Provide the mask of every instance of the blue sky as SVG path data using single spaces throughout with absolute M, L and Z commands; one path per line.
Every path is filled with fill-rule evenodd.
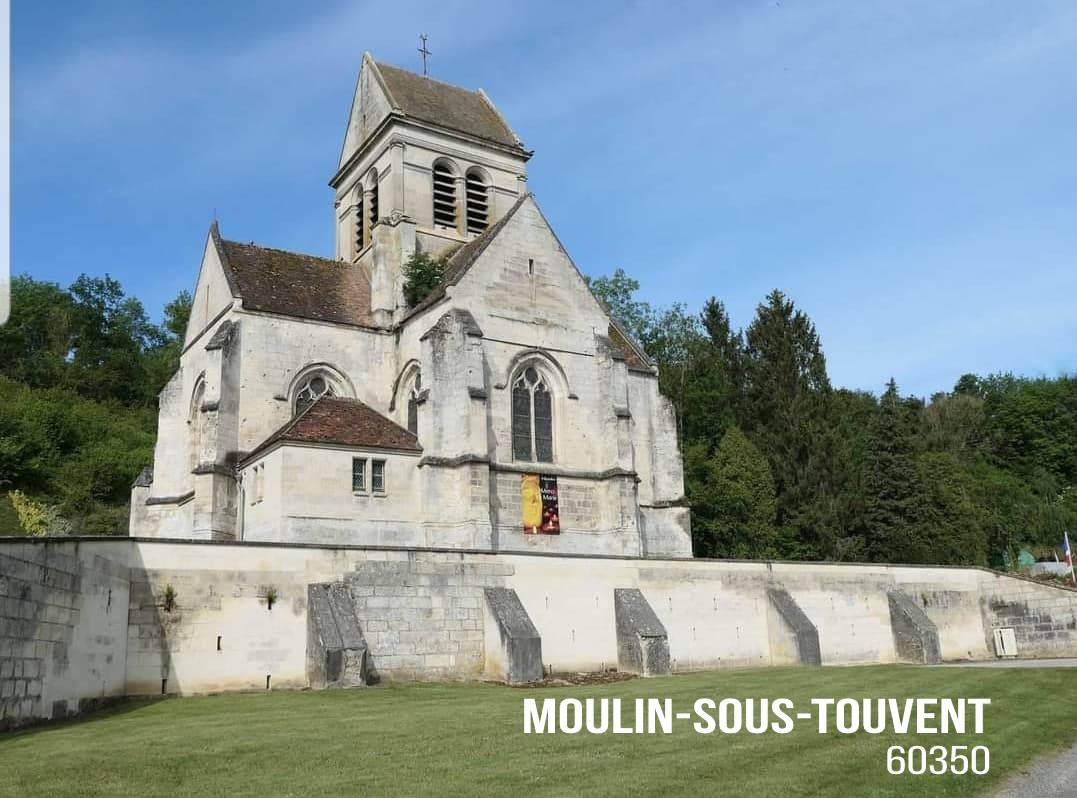
M 1077 3 L 964 0 L 670 3 L 262 2 L 49 2 L 14 0 L 12 28 L 12 271 L 67 284 L 81 272 L 114 275 L 155 314 L 182 288 L 192 288 L 207 227 L 216 211 L 225 237 L 332 256 L 331 190 L 325 185 L 336 165 L 361 53 L 415 70 L 419 32 L 428 33 L 433 77 L 487 90 L 534 155 L 529 166 L 530 186 L 580 268 L 596 276 L 622 267 L 642 283 L 642 297 L 658 304 L 722 298 L 737 325 L 747 324 L 761 298 L 775 286 L 790 295 L 817 322 L 834 384 L 877 391 L 892 374 L 905 392 L 923 395 L 950 388 L 965 371 L 1056 375 L 1077 365 Z

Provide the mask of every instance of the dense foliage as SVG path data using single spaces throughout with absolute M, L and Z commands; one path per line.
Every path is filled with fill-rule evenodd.
M 403 265 L 404 284 L 403 289 L 406 306 L 410 309 L 415 307 L 432 292 L 441 285 L 446 267 L 446 262 L 444 258 L 436 258 L 426 252 L 416 251 Z
M 691 505 L 695 553 L 702 556 L 1010 565 L 1021 546 L 1043 555 L 1059 546 L 1064 528 L 1077 533 L 1077 377 L 1022 378 L 1011 375 L 963 376 L 952 391 L 926 400 L 902 396 L 892 379 L 880 397 L 831 387 L 820 339 L 808 316 L 778 290 L 766 296 L 746 330 L 734 331 L 721 301 L 709 299 L 697 316 L 680 305 L 658 310 L 634 298 L 639 284 L 619 269 L 613 276 L 590 280 L 592 290 L 656 360 L 663 392 L 674 401 L 685 462 L 686 493 Z
M 12 305 L 10 322 L 0 328 L 0 532 L 115 534 L 127 531 L 127 499 L 134 476 L 151 461 L 156 427 L 156 395 L 176 369 L 192 298 L 185 291 L 166 307 L 163 325 L 152 324 L 139 300 L 125 296 L 120 284 L 111 278 L 79 277 L 68 289 L 20 275 L 11 281 Z
M 661 388 L 676 406 L 697 555 L 1009 565 L 1020 546 L 1042 554 L 1057 546 L 1064 528 L 1077 533 L 1077 377 L 1039 378 L 964 375 L 952 391 L 924 400 L 902 396 L 892 380 L 880 396 L 834 388 L 829 381 L 821 341 L 809 317 L 778 290 L 765 297 L 745 330 L 734 330 L 722 302 L 710 298 L 697 315 L 678 305 L 659 310 L 635 298 L 639 283 L 621 271 L 590 281 L 592 289 L 659 364 Z M 126 529 L 128 495 L 133 478 L 152 460 L 157 394 L 176 369 L 192 298 L 185 292 L 166 307 L 163 324 L 152 324 L 139 300 L 126 296 L 115 279 L 81 277 L 66 289 L 23 276 L 12 280 L 12 318 L 0 331 L 0 532 L 116 534 Z M 440 283 L 445 263 L 420 254 L 408 262 L 409 305 L 415 305 Z

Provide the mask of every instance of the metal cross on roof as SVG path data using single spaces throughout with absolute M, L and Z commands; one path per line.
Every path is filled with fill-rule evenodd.
M 422 55 L 423 65 L 423 75 L 427 76 L 427 56 L 432 54 L 432 52 L 428 50 L 426 46 L 428 37 L 426 34 L 421 34 L 420 37 L 422 43 L 422 47 L 417 50 Z

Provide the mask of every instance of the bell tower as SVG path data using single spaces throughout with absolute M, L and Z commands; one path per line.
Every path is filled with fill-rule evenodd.
M 338 168 L 329 184 L 335 191 L 336 258 L 369 271 L 372 311 L 378 324 L 389 328 L 404 315 L 402 264 L 417 250 L 439 255 L 478 236 L 495 223 L 526 190 L 526 163 L 531 155 L 483 90 L 473 91 L 381 63 L 364 52 Z

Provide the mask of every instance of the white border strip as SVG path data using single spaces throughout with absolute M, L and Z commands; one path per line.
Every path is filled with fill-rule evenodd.
M 10 314 L 11 206 L 11 173 L 10 169 L 11 139 L 10 134 L 11 104 L 11 15 L 10 0 L 0 0 L 0 324 L 6 323 Z

